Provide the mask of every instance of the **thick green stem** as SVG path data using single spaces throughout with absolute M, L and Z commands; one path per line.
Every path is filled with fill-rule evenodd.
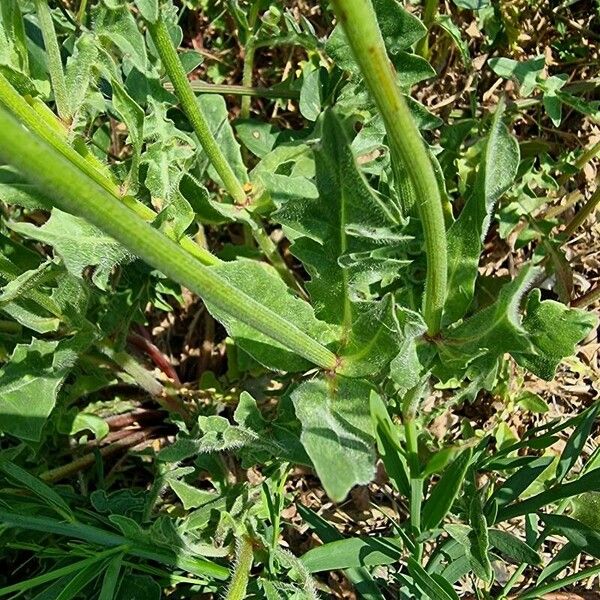
M 39 23 L 46 50 L 48 61 L 48 68 L 53 89 L 57 112 L 62 119 L 68 121 L 72 115 L 69 106 L 68 97 L 62 63 L 61 55 L 51 12 L 46 0 L 36 0 L 36 9 Z
M 177 244 L 147 223 L 88 177 L 50 146 L 23 129 L 3 108 L 0 112 L 0 156 L 5 162 L 18 168 L 26 178 L 38 187 L 62 210 L 84 218 L 114 238 L 149 264 L 199 295 L 209 303 L 282 344 L 300 356 L 323 368 L 336 369 L 338 359 L 331 351 L 277 314 L 230 284 L 191 256 Z
M 219 147 L 211 131 L 206 118 L 196 100 L 194 93 L 170 36 L 166 24 L 161 17 L 154 23 L 148 23 L 148 28 L 154 43 L 158 51 L 164 67 L 173 85 L 174 90 L 189 121 L 211 163 L 221 179 L 227 191 L 237 204 L 244 204 L 246 200 L 246 194 L 241 183 L 236 176 Z
M 253 560 L 253 548 L 251 539 L 247 536 L 244 536 L 239 543 L 237 551 L 236 563 L 229 588 L 225 600 L 244 600 L 246 597 L 246 592 Z
M 84 173 L 115 198 L 120 200 L 144 220 L 150 222 L 155 219 L 156 213 L 149 207 L 132 197 L 128 196 L 122 197 L 119 186 L 108 175 L 104 164 L 97 160 L 91 153 L 84 157 L 68 144 L 66 137 L 68 132 L 59 122 L 52 123 L 43 115 L 37 112 L 12 86 L 0 72 L 0 103 L 7 107 L 26 127 L 50 145 Z M 195 243 L 187 237 L 179 239 L 179 244 L 188 252 L 204 264 L 209 265 L 219 264 L 220 260 L 204 248 Z M 168 224 L 164 229 L 166 235 L 174 239 L 175 233 Z
M 392 154 L 402 161 L 417 197 L 417 205 L 424 232 L 427 260 L 427 272 L 424 302 L 424 316 L 430 335 L 435 335 L 440 330 L 447 283 L 447 255 L 446 234 L 441 196 L 432 163 L 407 105 L 397 85 L 394 70 L 388 58 L 372 5 L 370 0 L 331 0 L 363 76 L 365 82 L 379 109 L 384 121 Z

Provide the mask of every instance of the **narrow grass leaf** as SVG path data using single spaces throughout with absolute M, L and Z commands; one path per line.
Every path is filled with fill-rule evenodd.
M 58 513 L 62 517 L 68 520 L 73 520 L 74 518 L 72 511 L 64 499 L 51 487 L 19 466 L 3 458 L 0 458 L 0 469 L 13 481 L 24 487 L 37 496 L 46 504 Z
M 532 565 L 538 565 L 542 562 L 539 554 L 530 546 L 509 532 L 492 528 L 488 532 L 490 545 L 496 548 L 500 553 L 516 562 L 517 564 L 524 563 Z
M 551 514 L 545 515 L 540 515 L 545 524 L 550 527 L 555 531 L 566 537 L 569 541 L 582 551 L 595 558 L 600 559 L 600 533 L 593 530 L 584 524 L 576 520 L 564 515 Z
M 587 441 L 593 426 L 600 410 L 600 403 L 599 401 L 581 414 L 581 421 L 567 441 L 558 463 L 556 471 L 556 478 L 558 482 L 563 480 L 573 467 L 581 456 L 584 446 Z
M 450 510 L 461 489 L 468 468 L 472 457 L 472 448 L 469 448 L 460 454 L 451 466 L 447 468 L 438 483 L 434 486 L 430 495 L 423 507 L 422 514 L 422 527 L 424 530 L 433 529 L 439 525 Z
M 370 567 L 392 564 L 398 561 L 402 554 L 402 547 L 399 538 L 372 537 L 354 537 L 327 543 L 310 550 L 300 558 L 310 573 L 345 569 L 349 568 Z
M 535 512 L 543 507 L 557 502 L 563 499 L 573 497 L 589 491 L 600 491 L 600 468 L 591 471 L 583 475 L 578 479 L 572 482 L 557 485 L 528 499 L 515 504 L 508 505 L 499 510 L 496 519 L 496 523 L 515 518 L 526 514 Z
M 437 600 L 459 600 L 457 593 L 449 586 L 442 584 L 435 578 L 424 570 L 418 562 L 413 557 L 408 557 L 408 569 L 416 584 L 429 598 Z

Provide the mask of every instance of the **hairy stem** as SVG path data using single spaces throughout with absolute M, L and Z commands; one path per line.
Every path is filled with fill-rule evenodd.
M 165 22 L 160 18 L 154 23 L 148 23 L 149 30 L 174 89 L 184 111 L 212 165 L 216 170 L 226 189 L 236 203 L 243 205 L 247 202 L 247 196 L 242 184 L 231 168 L 215 139 L 211 131 L 205 116 L 197 102 L 194 93 L 170 36 Z M 291 277 L 295 284 L 293 289 L 298 289 L 293 276 L 279 255 L 276 247 L 270 253 L 266 253 L 267 257 L 285 281 L 289 282 Z M 260 240 L 255 231 L 255 236 L 260 245 Z
M 336 369 L 338 359 L 331 351 L 277 314 L 227 282 L 213 271 L 196 260 L 178 245 L 143 220 L 99 186 L 51 147 L 25 130 L 4 110 L 0 110 L 0 156 L 5 162 L 18 168 L 24 176 L 46 194 L 60 209 L 85 219 L 114 238 L 155 268 L 200 296 L 209 303 L 278 342 L 318 366 L 328 369 Z
M 226 159 L 212 134 L 205 116 L 197 102 L 193 91 L 163 19 L 161 17 L 154 23 L 148 23 L 148 29 L 162 61 L 165 69 L 173 85 L 175 93 L 179 99 L 181 106 L 209 159 L 222 181 L 227 191 L 237 204 L 244 204 L 246 200 L 246 194 L 241 183 L 236 176 Z
M 393 68 L 388 58 L 373 8 L 370 0 L 331 0 L 367 86 L 377 105 L 384 121 L 392 154 L 402 161 L 417 197 L 417 206 L 423 229 L 427 256 L 427 271 L 424 302 L 424 316 L 430 336 L 437 334 L 441 326 L 442 312 L 446 297 L 447 277 L 447 255 L 446 234 L 441 196 L 432 163 L 407 105 L 397 85 Z
M 51 123 L 36 111 L 12 86 L 0 72 L 0 103 L 10 110 L 26 127 L 50 145 L 74 165 L 115 198 L 123 202 L 140 217 L 146 221 L 151 222 L 156 218 L 156 214 L 152 209 L 141 202 L 130 196 L 122 196 L 119 186 L 108 176 L 106 166 L 95 158 L 91 153 L 84 157 L 67 143 L 67 129 L 60 123 Z M 186 237 L 178 239 L 179 244 L 189 253 L 206 265 L 213 265 L 222 262 L 207 250 Z M 166 235 L 174 239 L 175 233 L 170 225 L 166 225 L 164 229 Z
M 63 120 L 68 121 L 72 115 L 69 108 L 68 96 L 63 69 L 61 55 L 51 12 L 46 0 L 36 0 L 36 10 L 41 31 L 48 58 L 48 67 L 57 110 L 58 114 Z
M 252 86 L 254 65 L 254 60 L 256 48 L 254 41 L 255 26 L 258 18 L 258 14 L 261 4 L 261 0 L 254 0 L 251 5 L 248 20 L 248 29 L 246 33 L 244 52 L 244 59 L 242 81 L 244 87 L 248 88 Z M 240 117 L 246 119 L 250 117 L 251 100 L 251 96 L 242 96 L 241 108 Z
M 246 592 L 253 560 L 253 548 L 251 539 L 247 536 L 243 536 L 238 544 L 235 568 L 233 573 L 228 591 L 225 600 L 244 600 L 246 597 Z

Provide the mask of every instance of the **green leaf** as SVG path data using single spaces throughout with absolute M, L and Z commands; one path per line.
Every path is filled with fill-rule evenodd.
M 20 71 L 27 73 L 28 67 L 29 57 L 23 19 L 18 0 L 3 0 L 0 4 L 0 62 L 14 67 Z
M 229 121 L 229 113 L 224 99 L 221 95 L 202 94 L 197 96 L 196 101 L 204 114 L 215 139 L 227 161 L 239 181 L 245 184 L 248 180 L 247 170 L 241 155 L 241 150 Z M 201 174 L 206 170 L 211 178 L 222 186 L 222 181 L 210 163 L 209 159 L 198 146 L 198 161 Z
M 196 488 L 181 480 L 168 477 L 169 486 L 170 486 L 181 501 L 185 510 L 188 510 L 199 507 L 215 499 L 215 495 L 214 493 Z
M 130 575 L 123 579 L 122 585 L 120 585 L 118 593 L 114 600 L 161 600 L 162 596 L 162 591 L 161 587 L 152 577 L 145 575 Z
M 159 17 L 159 0 L 134 0 L 135 4 L 143 18 L 151 23 L 155 23 Z
M 384 464 L 387 473 L 396 489 L 406 497 L 410 497 L 409 471 L 405 457 L 401 447 L 397 426 L 393 423 L 382 399 L 378 394 L 371 392 L 370 399 L 370 411 L 379 455 Z
M 442 584 L 438 579 L 427 573 L 413 557 L 408 557 L 408 568 L 410 573 L 418 587 L 431 599 L 440 600 L 459 600 L 457 593 L 453 590 L 451 586 Z
M 72 600 L 76 598 L 81 591 L 98 577 L 108 563 L 106 559 L 100 559 L 96 561 L 80 570 L 71 577 L 56 597 L 56 600 Z
M 544 568 L 540 574 L 536 583 L 536 585 L 541 584 L 551 578 L 554 580 L 558 574 L 576 559 L 581 552 L 580 548 L 570 542 L 568 542 L 554 555 L 552 559 Z
M 443 14 L 437 14 L 435 19 L 437 24 L 451 37 L 459 51 L 463 62 L 467 68 L 471 68 L 471 59 L 467 42 L 463 39 L 461 30 L 452 19 L 449 15 Z
M 556 471 L 556 478 L 557 482 L 562 481 L 575 465 L 582 454 L 585 445 L 600 411 L 600 403 L 597 402 L 586 410 L 581 415 L 581 420 L 570 437 L 568 439 L 559 460 Z
M 401 307 L 396 311 L 392 295 L 388 293 L 381 302 L 360 303 L 353 307 L 353 317 L 352 328 L 348 340 L 342 340 L 342 347 L 340 351 L 340 361 L 343 366 L 345 376 L 360 377 L 374 376 L 380 374 L 397 354 L 403 341 L 398 328 L 397 312 L 402 312 Z
M 94 23 L 94 31 L 102 45 L 111 49 L 118 49 L 126 66 L 133 65 L 139 73 L 146 73 L 148 69 L 148 61 L 145 40 L 129 7 L 125 6 L 111 10 L 97 11 Z
M 98 49 L 95 37 L 93 34 L 86 33 L 77 38 L 73 53 L 67 63 L 65 74 L 65 83 L 68 95 L 68 101 L 71 113 L 76 114 L 84 107 L 89 94 L 91 85 L 94 83 L 94 77 L 93 70 L 98 60 Z
M 442 361 L 453 376 L 470 365 L 482 372 L 480 363 L 490 364 L 507 352 L 512 354 L 529 352 L 534 353 L 534 348 L 527 331 L 521 324 L 519 312 L 523 296 L 537 277 L 540 269 L 524 266 L 515 279 L 502 287 L 495 302 L 458 325 L 450 328 L 438 348 Z
M 337 502 L 342 501 L 353 486 L 370 482 L 375 474 L 375 458 L 373 432 L 369 411 L 369 401 L 372 391 L 371 386 L 366 382 L 338 377 L 329 377 L 306 381 L 300 384 L 291 394 L 297 416 L 302 425 L 301 441 L 315 468 L 325 490 L 331 499 Z
M 524 563 L 532 565 L 538 565 L 542 562 L 538 553 L 530 546 L 509 532 L 493 528 L 488 531 L 490 545 L 496 548 L 498 551 L 518 564 Z
M 523 466 L 507 479 L 501 486 L 497 488 L 489 499 L 488 504 L 495 501 L 501 507 L 512 502 L 520 497 L 554 461 L 554 457 L 550 456 L 544 456 L 535 459 L 527 464 Z
M 596 531 L 600 532 L 600 492 L 587 492 L 573 500 L 573 506 L 572 517 L 588 526 Z
M 448 295 L 445 308 L 445 318 L 447 323 L 455 322 L 465 314 L 473 299 L 479 259 L 495 205 L 498 200 L 511 185 L 516 175 L 520 157 L 519 146 L 502 121 L 504 106 L 503 101 L 497 108 L 483 150 L 473 190 L 458 218 L 448 229 L 448 250 L 449 254 L 448 281 Z
M 538 85 L 538 79 L 543 72 L 545 65 L 545 59 L 543 55 L 538 57 L 520 62 L 515 60 L 502 57 L 498 58 L 493 58 L 488 61 L 490 66 L 495 73 L 501 77 L 508 79 L 514 78 L 520 85 L 520 92 L 522 96 L 529 96 Z
M 131 144 L 133 150 L 131 172 L 131 176 L 133 179 L 133 189 L 137 190 L 137 184 L 138 172 L 144 138 L 144 111 L 127 92 L 125 88 L 115 79 L 112 79 L 111 84 L 113 92 L 112 100 L 114 109 L 119 115 L 126 126 L 128 131 L 128 139 Z
M 311 277 L 307 287 L 318 317 L 328 322 L 342 325 L 345 332 L 351 330 L 353 318 L 353 302 L 372 299 L 368 289 L 385 279 L 388 284 L 395 278 L 389 276 L 389 257 L 384 253 L 378 255 L 383 249 L 400 245 L 406 238 L 402 233 L 398 217 L 370 187 L 357 166 L 342 125 L 332 111 L 326 111 L 321 121 L 321 143 L 315 148 L 316 178 L 319 196 L 293 199 L 285 203 L 275 215 L 292 241 L 292 253 L 303 262 Z
M 316 319 L 312 308 L 308 303 L 293 295 L 274 269 L 267 264 L 245 259 L 241 259 L 233 262 L 223 263 L 211 268 L 225 280 L 285 318 L 291 323 L 315 339 L 325 343 L 332 342 L 335 338 L 335 329 Z M 281 344 L 249 327 L 231 315 L 217 309 L 207 302 L 208 309 L 225 327 L 230 335 L 242 349 L 263 365 L 273 369 L 290 372 L 304 371 L 310 368 L 310 363 L 290 351 Z
M 195 153 L 193 148 L 194 144 L 192 138 L 175 127 L 174 123 L 167 115 L 167 105 L 149 97 L 150 112 L 145 119 L 143 131 L 144 140 L 148 143 L 140 164 L 148 166 L 144 183 L 153 196 L 164 203 L 169 201 L 179 182 L 182 170 L 191 167 Z
M 108 285 L 109 277 L 112 271 L 118 264 L 130 261 L 133 257 L 123 246 L 97 228 L 78 217 L 54 208 L 50 218 L 43 226 L 37 227 L 29 223 L 12 223 L 11 228 L 15 231 L 26 236 L 52 245 L 65 264 L 70 273 L 80 278 L 87 267 L 95 267 L 92 280 L 100 289 L 105 290 Z
M 541 378 L 548 380 L 553 379 L 556 368 L 563 358 L 570 356 L 575 353 L 576 344 L 586 337 L 597 324 L 597 318 L 593 313 L 583 310 L 570 308 L 558 302 L 550 300 L 541 301 L 541 291 L 537 288 L 529 294 L 526 306 L 526 314 L 521 325 L 527 332 L 532 345 L 532 350 L 527 352 L 511 352 L 516 361 L 522 366 Z
M 564 536 L 573 544 L 578 548 L 592 557 L 600 559 L 600 533 L 595 531 L 584 524 L 576 520 L 564 515 L 550 514 L 542 514 L 541 517 L 545 524 L 550 527 L 556 532 Z
M 452 464 L 445 471 L 440 480 L 433 488 L 423 507 L 421 521 L 423 530 L 433 529 L 439 525 L 451 509 L 462 487 L 473 453 L 472 448 L 468 448 L 460 454 Z
M 475 570 L 479 578 L 489 583 L 493 580 L 493 572 L 489 556 L 489 543 L 488 526 L 486 518 L 483 512 L 482 501 L 481 497 L 482 493 L 478 490 L 472 490 L 472 496 L 469 508 L 469 521 L 471 528 L 469 536 L 471 542 L 470 547 L 470 555 L 476 568 Z
M 37 188 L 22 178 L 19 173 L 9 166 L 4 165 L 0 167 L 0 193 L 5 202 L 29 209 L 39 209 L 50 210 L 51 204 L 47 199 L 44 194 L 39 192 Z
M 500 509 L 496 517 L 496 523 L 515 518 L 519 516 L 535 512 L 541 508 L 555 503 L 563 499 L 574 497 L 586 492 L 595 491 L 600 491 L 600 467 L 583 475 L 574 481 L 557 485 L 532 497 L 517 503 L 506 506 Z
M 120 576 L 123 556 L 122 554 L 118 554 L 108 562 L 102 582 L 102 586 L 97 600 L 113 600 L 115 596 L 120 580 Z
M 384 596 L 380 591 L 369 570 L 365 568 L 352 568 L 344 570 L 344 573 L 352 583 L 363 600 L 384 600 Z M 328 543 L 344 539 L 341 533 L 331 524 L 316 513 L 301 504 L 297 504 L 298 510 L 303 519 L 306 521 L 324 543 Z
M 251 119 L 246 120 L 240 120 L 235 123 L 235 131 L 245 147 L 259 158 L 263 158 L 272 151 L 277 141 L 280 130 L 273 124 Z
M 387 51 L 393 58 L 400 52 L 407 50 L 428 32 L 420 20 L 410 13 L 396 0 L 374 0 L 373 4 Z M 336 62 L 339 67 L 343 69 L 358 72 L 358 68 L 351 53 L 350 47 L 342 30 L 341 26 L 337 25 L 326 43 L 326 51 Z
M 323 68 L 318 68 L 311 71 L 304 76 L 303 82 L 300 94 L 299 106 L 302 116 L 311 121 L 316 121 L 322 110 L 323 81 L 327 74 L 327 70 Z
M 338 570 L 350 568 L 369 567 L 392 564 L 398 561 L 402 555 L 402 549 L 399 538 L 371 537 L 354 537 L 327 543 L 310 550 L 302 556 L 301 560 L 310 573 Z
M 10 359 L 0 373 L 0 430 L 25 440 L 39 441 L 45 424 L 56 403 L 58 391 L 63 382 L 68 370 L 60 367 L 61 354 L 57 352 L 60 343 L 41 340 L 33 340 L 30 345 L 20 344 L 16 346 Z
M 516 403 L 522 408 L 530 412 L 543 414 L 548 412 L 550 410 L 548 405 L 544 399 L 539 396 L 539 395 L 529 391 L 525 391 L 517 396 Z
M 489 6 L 490 6 L 491 0 L 452 0 L 457 7 L 466 9 L 475 10 L 480 10 Z
M 63 498 L 51 487 L 16 464 L 0 457 L 0 469 L 8 477 L 10 481 L 15 482 L 20 486 L 26 488 L 59 514 L 63 518 L 69 520 L 74 519 L 73 514 L 70 508 Z

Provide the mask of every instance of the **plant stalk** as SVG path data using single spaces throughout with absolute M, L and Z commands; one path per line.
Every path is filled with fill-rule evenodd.
M 600 285 L 597 285 L 589 291 L 572 302 L 571 305 L 576 308 L 586 308 L 592 304 L 600 300 Z
M 246 89 L 251 88 L 253 79 L 254 59 L 256 47 L 253 44 L 251 36 L 250 39 L 247 43 L 245 49 L 244 64 L 243 69 L 242 84 Z M 251 101 L 251 97 L 248 95 L 243 95 L 241 103 L 240 117 L 243 119 L 248 119 L 250 115 Z
M 427 31 L 423 38 L 416 44 L 416 53 L 428 61 L 430 52 L 429 41 L 430 31 L 437 15 L 439 4 L 439 0 L 424 0 L 422 18 L 423 23 L 427 29 Z
M 562 235 L 568 240 L 595 210 L 600 200 L 600 183 L 598 187 L 592 195 L 586 202 L 582 208 L 578 211 L 574 217 L 566 226 L 562 232 Z
M 173 85 L 175 93 L 180 100 L 181 106 L 209 159 L 222 181 L 227 191 L 237 204 L 246 204 L 246 192 L 227 161 L 211 132 L 205 116 L 197 102 L 193 91 L 170 36 L 165 22 L 160 16 L 155 23 L 148 22 L 148 29 L 162 61 L 165 69 Z
M 243 536 L 238 544 L 236 562 L 231 581 L 225 600 L 244 600 L 246 597 L 246 592 L 253 560 L 253 549 L 252 540 L 247 536 Z
M 69 107 L 68 96 L 64 75 L 61 55 L 51 12 L 46 0 L 36 0 L 35 4 L 39 23 L 48 59 L 48 67 L 58 115 L 66 122 L 72 117 Z
M 181 106 L 209 159 L 235 203 L 244 206 L 247 201 L 247 195 L 242 184 L 235 174 L 221 150 L 214 137 L 204 114 L 197 102 L 194 93 L 170 36 L 165 22 L 161 17 L 154 23 L 148 22 L 148 28 L 176 94 L 179 99 Z M 289 283 L 290 279 L 294 280 L 294 289 L 298 289 L 298 284 L 279 254 L 275 246 L 271 252 L 266 253 L 267 257 L 284 280 Z M 260 244 L 259 234 L 254 233 L 255 237 Z
M 155 268 L 200 296 L 207 302 L 278 342 L 323 369 L 335 370 L 338 365 L 337 357 L 324 346 L 271 310 L 227 282 L 208 267 L 201 264 L 173 241 L 144 221 L 88 177 L 50 146 L 22 128 L 3 108 L 0 112 L 0 157 L 7 163 L 19 169 L 25 177 L 46 194 L 60 209 L 85 219 L 111 236 Z
M 0 103 L 7 107 L 27 128 L 45 141 L 115 198 L 121 201 L 145 221 L 151 222 L 156 218 L 156 214 L 152 209 L 141 202 L 130 196 L 122 196 L 119 186 L 104 171 L 104 164 L 97 160 L 95 156 L 90 154 L 85 158 L 66 141 L 67 131 L 63 124 L 58 122 L 52 124 L 46 121 L 13 87 L 0 72 Z M 189 253 L 206 265 L 214 265 L 222 262 L 215 256 L 186 236 L 177 241 Z M 167 225 L 163 228 L 166 235 L 174 239 L 175 234 L 171 226 Z
M 404 426 L 407 460 L 410 476 L 410 522 L 415 539 L 421 533 L 421 516 L 423 496 L 423 481 L 418 450 L 417 412 L 420 399 L 418 389 L 408 390 L 403 400 L 402 411 L 402 418 Z M 414 557 L 417 561 L 421 562 L 423 549 L 422 544 L 415 541 Z
M 195 93 L 212 94 L 255 97 L 271 99 L 286 99 L 299 100 L 300 93 L 296 90 L 281 90 L 272 88 L 256 87 L 251 87 L 243 85 L 211 84 L 198 80 L 194 80 L 189 82 L 192 89 Z M 169 91 L 174 91 L 173 83 L 167 82 L 163 86 Z
M 447 252 L 446 233 L 441 196 L 432 163 L 407 105 L 397 85 L 394 71 L 388 57 L 373 7 L 370 0 L 332 0 L 332 4 L 362 73 L 365 82 L 383 118 L 393 156 L 397 156 L 401 160 L 417 196 L 417 205 L 424 233 L 427 259 L 427 271 L 424 302 L 424 318 L 427 324 L 429 336 L 437 334 L 441 326 L 443 306 L 446 298 L 447 276 Z

